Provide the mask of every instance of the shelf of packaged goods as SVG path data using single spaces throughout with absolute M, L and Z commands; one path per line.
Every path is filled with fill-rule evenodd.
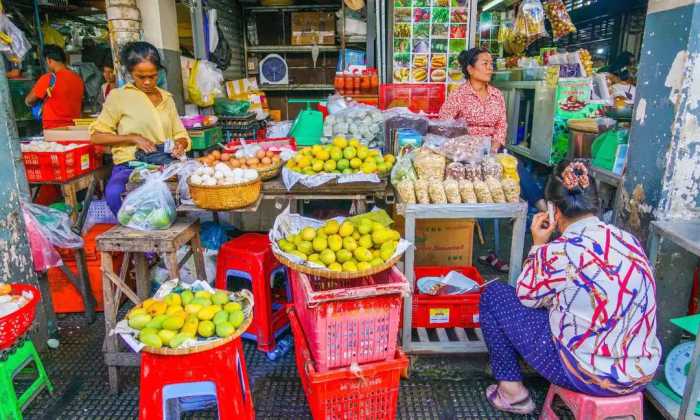
M 308 53 L 313 52 L 314 46 L 304 45 L 268 45 L 264 46 L 248 46 L 246 50 L 250 53 Z M 319 52 L 334 52 L 339 51 L 340 47 L 335 45 L 318 45 Z
M 259 88 L 264 91 L 278 92 L 291 91 L 332 91 L 336 88 L 332 85 L 318 84 L 299 84 L 295 85 L 293 84 L 291 85 L 260 85 Z
M 244 6 L 243 8 L 246 12 L 253 13 L 263 13 L 286 12 L 304 11 L 309 10 L 314 11 L 323 10 L 327 10 L 331 11 L 340 9 L 342 7 L 338 4 L 319 4 L 315 5 L 298 5 L 276 6 Z

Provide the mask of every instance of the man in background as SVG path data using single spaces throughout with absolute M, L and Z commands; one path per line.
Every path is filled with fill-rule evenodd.
M 45 45 L 44 50 L 44 56 L 49 73 L 42 75 L 24 100 L 28 107 L 32 107 L 37 101 L 43 101 L 42 120 L 43 129 L 47 129 L 73 125 L 73 120 L 81 117 L 82 106 L 84 91 L 84 85 L 79 75 L 68 68 L 66 64 L 66 55 L 62 48 L 55 45 Z

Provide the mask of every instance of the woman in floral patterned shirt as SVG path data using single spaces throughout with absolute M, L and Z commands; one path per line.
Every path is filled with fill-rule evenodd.
M 486 136 L 491 138 L 491 153 L 496 153 L 505 148 L 507 127 L 507 118 L 505 102 L 500 90 L 490 85 L 494 68 L 492 56 L 485 50 L 476 48 L 460 52 L 458 59 L 467 82 L 452 92 L 443 105 L 440 112 L 440 119 L 453 119 L 462 121 L 467 125 L 469 134 L 476 136 Z M 525 169 L 524 164 L 519 164 L 518 170 L 522 195 L 528 202 L 530 206 L 542 211 L 546 211 L 546 207 L 543 197 L 543 192 L 529 171 Z M 508 272 L 509 266 L 498 258 L 494 251 L 485 256 L 479 257 L 479 261 L 492 267 L 502 272 Z
M 482 292 L 480 314 L 481 325 L 490 356 L 493 373 L 498 384 L 488 387 L 485 394 L 492 405 L 501 410 L 521 414 L 531 413 L 535 407 L 522 381 L 518 360 L 519 356 L 549 381 L 564 388 L 596 396 L 612 396 L 638 392 L 652 379 L 660 361 L 661 346 L 656 336 L 656 316 L 655 283 L 651 266 L 639 241 L 630 233 L 602 222 L 595 216 L 598 210 L 598 198 L 594 182 L 589 178 L 588 169 L 582 161 L 563 162 L 556 168 L 545 189 L 545 198 L 556 206 L 554 223 L 549 224 L 547 212 L 536 214 L 531 228 L 534 245 L 530 251 L 515 288 L 504 283 L 492 283 Z M 550 239 L 555 229 L 563 233 L 556 239 Z

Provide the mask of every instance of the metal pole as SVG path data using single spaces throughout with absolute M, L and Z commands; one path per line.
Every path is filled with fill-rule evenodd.
M 38 42 L 39 46 L 39 61 L 42 71 L 46 71 L 46 64 L 44 58 L 44 45 L 43 34 L 41 30 L 41 21 L 38 0 L 33 0 L 34 18 L 37 35 Z

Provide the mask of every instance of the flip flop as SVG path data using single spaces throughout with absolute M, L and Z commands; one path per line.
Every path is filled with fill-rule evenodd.
M 477 258 L 480 263 L 491 267 L 500 272 L 505 273 L 509 273 L 509 264 L 499 259 L 494 252 L 490 252 L 487 256 L 480 256 Z
M 532 413 L 535 411 L 536 407 L 529 394 L 523 399 L 512 403 L 507 401 L 501 394 L 497 384 L 493 384 L 486 388 L 485 394 L 490 404 L 497 410 L 520 415 L 527 415 Z

